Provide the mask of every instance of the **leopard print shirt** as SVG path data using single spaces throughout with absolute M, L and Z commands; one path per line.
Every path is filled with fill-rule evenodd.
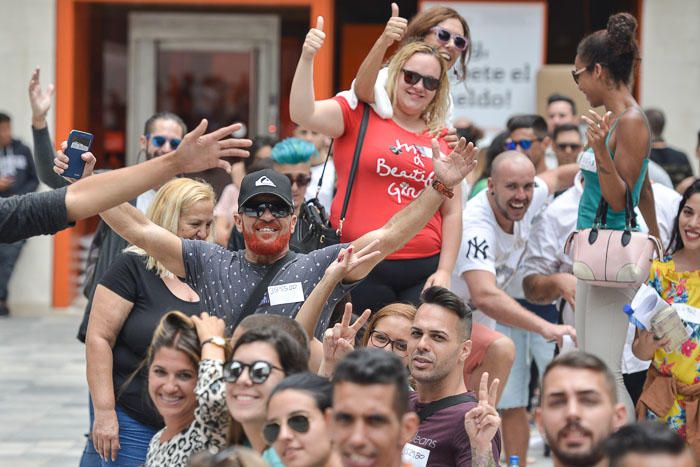
M 225 389 L 226 385 L 223 379 L 223 362 L 205 359 L 201 361 L 199 365 L 197 385 L 195 391 L 198 405 L 194 413 L 195 420 L 182 432 L 165 442 L 161 443 L 160 438 L 164 429 L 155 434 L 150 443 L 146 460 L 146 467 L 187 467 L 191 456 L 203 450 L 213 448 L 217 450 L 225 446 L 229 419 L 225 398 Z

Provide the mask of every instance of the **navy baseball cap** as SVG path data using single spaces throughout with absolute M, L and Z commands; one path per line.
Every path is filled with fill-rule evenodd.
M 276 196 L 286 203 L 290 208 L 294 208 L 292 198 L 291 183 L 287 177 L 271 169 L 264 169 L 262 170 L 250 173 L 243 178 L 240 189 L 238 201 L 239 208 L 243 206 L 250 200 L 256 196 L 263 194 L 267 194 Z

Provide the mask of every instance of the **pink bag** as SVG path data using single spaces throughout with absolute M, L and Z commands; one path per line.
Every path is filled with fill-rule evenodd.
M 655 257 L 662 258 L 662 248 L 659 240 L 652 235 L 632 230 L 637 227 L 636 218 L 629 189 L 627 189 L 625 214 L 626 220 L 625 230 L 609 230 L 605 228 L 608 204 L 602 197 L 592 228 L 571 232 L 565 244 L 565 251 L 568 255 L 573 241 L 573 274 L 579 279 L 592 285 L 622 288 L 634 288 L 640 286 L 648 277 L 651 263 Z

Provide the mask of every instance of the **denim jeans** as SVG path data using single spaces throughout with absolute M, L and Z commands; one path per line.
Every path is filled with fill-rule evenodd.
M 119 427 L 119 438 L 120 448 L 118 452 L 116 461 L 106 460 L 102 460 L 96 450 L 90 436 L 87 436 L 87 441 L 80 462 L 80 467 L 134 467 L 144 465 L 150 441 L 158 430 L 149 426 L 142 424 L 131 417 L 116 403 L 116 411 Z M 91 432 L 94 419 L 94 409 L 91 399 L 89 402 L 90 424 L 90 432 Z

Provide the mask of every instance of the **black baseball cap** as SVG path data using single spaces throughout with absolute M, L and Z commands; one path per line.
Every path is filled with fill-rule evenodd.
M 240 189 L 238 201 L 239 208 L 243 206 L 250 200 L 256 196 L 263 194 L 275 195 L 287 204 L 290 208 L 294 208 L 292 198 L 291 183 L 287 177 L 271 169 L 265 169 L 250 173 L 243 178 Z

